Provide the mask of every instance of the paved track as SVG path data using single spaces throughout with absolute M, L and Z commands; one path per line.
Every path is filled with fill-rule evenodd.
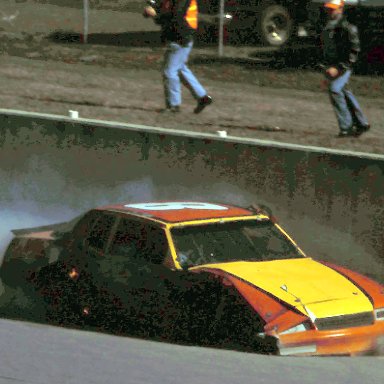
M 59 328 L 43 325 L 1 319 L 0 324 L 0 384 L 26 383 L 31 384 L 49 384 L 110 383 L 117 384 L 172 383 L 195 384 L 276 383 L 326 383 L 371 384 L 384 382 L 384 362 L 382 357 L 336 358 L 296 358 L 265 356 L 236 352 L 194 347 L 188 347 L 68 329 Z

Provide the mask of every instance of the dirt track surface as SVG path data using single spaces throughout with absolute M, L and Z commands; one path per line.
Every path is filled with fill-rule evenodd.
M 184 87 L 182 112 L 178 114 L 163 114 L 158 112 L 164 105 L 161 71 L 163 48 L 158 40 L 157 27 L 149 20 L 145 20 L 137 13 L 92 8 L 89 44 L 79 42 L 82 24 L 81 8 L 68 1 L 60 2 L 73 6 L 58 6 L 58 1 L 29 1 L 3 0 L 1 8 L 3 16 L 0 21 L 0 107 L 6 108 L 64 115 L 70 110 L 77 110 L 82 117 L 205 132 L 226 130 L 229 135 L 256 138 L 382 154 L 384 145 L 384 75 L 354 75 L 351 85 L 372 125 L 371 131 L 358 138 L 338 139 L 336 119 L 331 108 L 322 74 L 312 68 L 311 51 L 297 50 L 286 55 L 266 53 L 258 47 L 224 47 L 224 57 L 218 58 L 216 46 L 196 46 L 191 56 L 189 65 L 214 99 L 214 103 L 199 115 L 192 114 L 196 102 Z M 284 65 L 293 53 L 297 55 L 294 65 Z M 4 20 L 4 16 L 16 15 L 12 22 Z

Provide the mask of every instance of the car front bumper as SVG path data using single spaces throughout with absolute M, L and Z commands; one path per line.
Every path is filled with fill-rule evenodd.
M 376 321 L 373 325 L 360 327 L 324 331 L 312 330 L 297 333 L 282 335 L 278 336 L 278 349 L 280 355 L 298 355 L 302 356 L 309 355 L 354 355 L 377 354 L 382 354 L 384 345 L 384 321 Z

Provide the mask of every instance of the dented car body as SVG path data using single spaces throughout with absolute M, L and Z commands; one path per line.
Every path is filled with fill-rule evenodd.
M 215 345 L 283 355 L 351 355 L 371 353 L 378 348 L 384 335 L 384 287 L 368 278 L 346 268 L 314 260 L 306 255 L 276 221 L 273 217 L 259 209 L 248 209 L 222 204 L 199 202 L 159 202 L 136 204 L 117 204 L 94 209 L 70 222 L 38 229 L 15 231 L 15 236 L 7 250 L 0 274 L 4 286 L 24 285 L 25 289 L 34 292 L 34 300 L 41 299 L 45 307 L 44 317 L 55 321 L 108 326 L 112 329 L 169 340 L 204 345 Z

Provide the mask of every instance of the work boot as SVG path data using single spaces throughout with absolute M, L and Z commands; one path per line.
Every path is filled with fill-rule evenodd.
M 213 101 L 212 97 L 208 95 L 206 95 L 203 97 L 198 99 L 197 105 L 195 109 L 194 108 L 194 113 L 198 114 L 198 113 L 202 112 L 202 111 L 206 106 L 210 105 Z
M 358 137 L 362 134 L 366 132 L 370 129 L 370 124 L 366 124 L 368 125 L 358 125 L 356 128 L 355 132 L 355 136 Z

